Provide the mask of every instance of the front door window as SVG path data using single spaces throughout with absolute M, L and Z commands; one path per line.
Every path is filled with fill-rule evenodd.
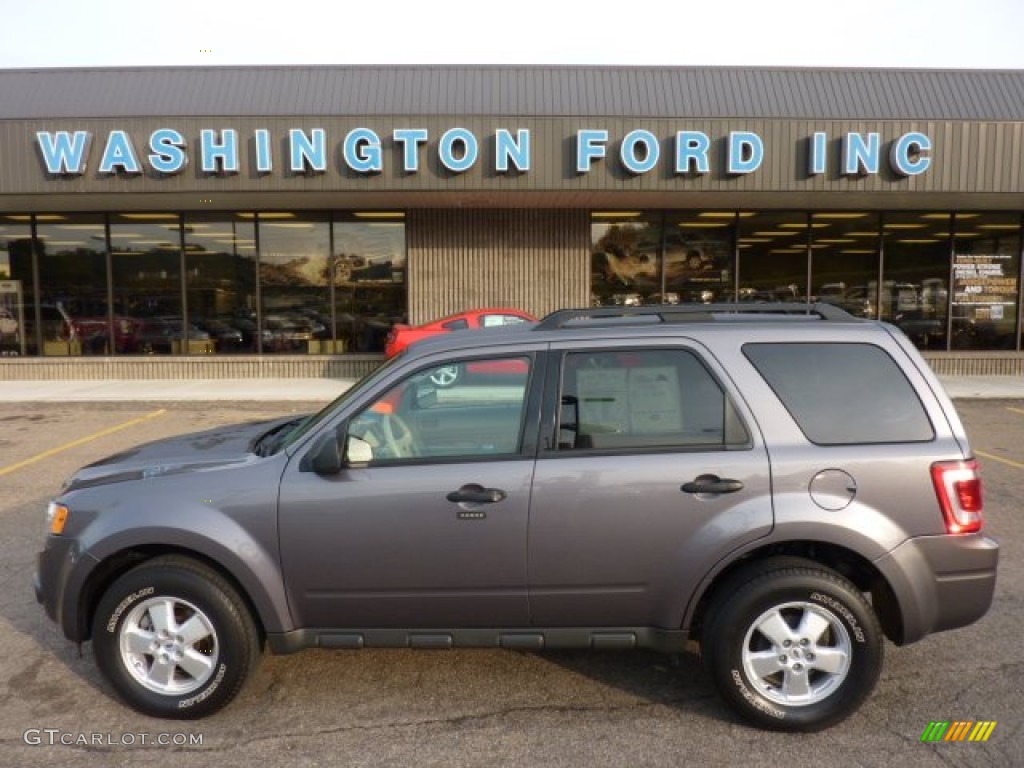
M 478 460 L 493 456 L 518 454 L 521 442 L 522 424 L 530 366 L 527 357 L 500 357 L 458 361 L 423 369 L 401 382 L 360 412 L 350 423 L 348 434 L 370 444 L 374 464 L 407 460 L 442 459 Z

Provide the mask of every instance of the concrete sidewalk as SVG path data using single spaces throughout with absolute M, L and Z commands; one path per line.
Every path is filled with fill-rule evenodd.
M 110 402 L 133 401 L 168 402 L 181 401 L 329 401 L 350 387 L 355 382 L 350 379 L 301 379 L 122 380 L 62 381 L 0 381 L 0 402 Z M 950 397 L 973 399 L 1024 399 L 1024 376 L 939 376 Z
M 939 378 L 951 398 L 958 399 L 1024 399 L 1024 376 L 1004 376 L 1000 375 L 982 376 L 948 376 L 940 375 Z
M 0 381 L 0 402 L 110 402 L 133 401 L 170 402 L 181 401 L 329 401 L 348 389 L 355 381 L 350 379 L 332 379 L 309 378 L 305 379 L 234 379 L 148 380 Z

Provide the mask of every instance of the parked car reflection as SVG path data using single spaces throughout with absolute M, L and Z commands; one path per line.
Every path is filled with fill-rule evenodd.
M 189 342 L 210 342 L 210 334 L 190 323 L 185 330 L 181 318 L 163 318 L 159 317 L 143 319 L 138 326 L 135 336 L 135 352 L 142 354 L 182 354 L 185 350 L 182 341 L 187 338 Z
M 919 349 L 946 349 L 946 322 L 944 316 L 937 316 L 921 309 L 915 309 L 897 313 L 893 319 L 893 323 L 903 331 Z
M 216 352 L 234 352 L 244 350 L 245 340 L 242 331 L 224 320 L 213 318 L 198 317 L 193 319 L 193 324 L 200 330 L 205 332 L 216 342 Z

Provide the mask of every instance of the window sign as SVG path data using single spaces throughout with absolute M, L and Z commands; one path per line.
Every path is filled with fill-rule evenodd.
M 979 319 L 1003 319 L 1006 308 L 1011 308 L 1016 304 L 1017 280 L 1014 268 L 1017 255 L 1007 248 L 995 246 L 989 241 L 960 245 L 954 257 L 954 306 L 968 308 L 967 316 Z
M 1011 349 L 1015 347 L 1020 247 L 1020 221 L 1016 215 L 998 214 L 978 215 L 958 213 L 952 274 L 953 347 L 959 349 Z

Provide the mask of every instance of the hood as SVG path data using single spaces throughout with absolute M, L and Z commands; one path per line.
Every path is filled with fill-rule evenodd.
M 233 464 L 247 463 L 260 460 L 254 452 L 255 443 L 263 436 L 280 432 L 291 424 L 299 422 L 307 416 L 290 416 L 284 418 L 231 425 L 151 442 L 105 458 L 79 469 L 63 487 L 62 492 L 103 484 L 142 479 L 170 474 L 209 470 Z

